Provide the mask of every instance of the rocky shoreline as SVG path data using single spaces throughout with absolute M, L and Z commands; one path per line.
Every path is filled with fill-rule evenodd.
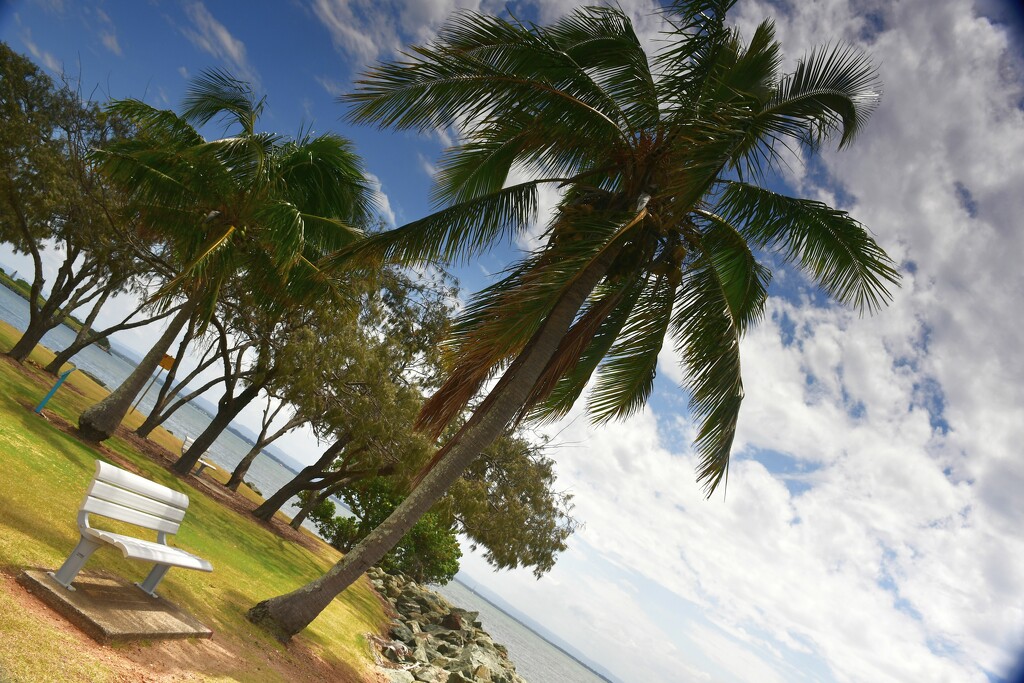
M 438 594 L 405 577 L 388 575 L 375 567 L 366 573 L 374 587 L 393 607 L 396 614 L 387 637 L 370 636 L 378 657 L 378 672 L 390 683 L 527 683 L 516 672 L 504 646 L 496 643 L 482 628 L 477 613 L 454 607 Z

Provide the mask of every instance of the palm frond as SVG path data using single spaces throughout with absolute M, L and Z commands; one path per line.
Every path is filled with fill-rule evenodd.
M 718 202 L 718 214 L 726 221 L 734 225 L 743 236 L 756 246 L 780 251 L 788 261 L 797 265 L 815 280 L 830 296 L 861 311 L 873 312 L 892 299 L 888 285 L 898 285 L 900 277 L 895 265 L 862 225 L 847 214 L 817 201 L 787 197 L 756 186 L 737 182 L 728 182 Z
M 773 97 L 756 113 L 752 132 L 759 136 L 792 137 L 815 148 L 836 133 L 840 134 L 839 148 L 847 146 L 863 128 L 865 122 L 879 102 L 881 90 L 876 71 L 867 56 L 850 46 L 833 45 L 819 48 L 800 61 L 795 71 L 780 82 Z
M 304 212 L 359 225 L 366 225 L 378 207 L 373 192 L 367 182 L 362 160 L 355 152 L 351 142 L 333 133 L 306 138 L 281 146 L 276 152 L 274 162 L 282 185 L 281 190 L 289 200 L 302 208 Z
M 489 247 L 496 241 L 510 237 L 535 219 L 537 208 L 537 180 L 508 187 L 496 192 L 438 211 L 418 220 L 395 229 L 370 236 L 349 250 L 344 250 L 336 256 L 336 261 L 351 260 L 373 263 L 389 262 L 407 264 L 441 260 L 446 262 L 463 261 Z
M 602 319 L 601 325 L 583 350 L 574 366 L 559 377 L 558 382 L 549 395 L 535 405 L 529 418 L 540 421 L 553 421 L 567 415 L 582 394 L 599 364 L 606 356 L 628 320 L 646 283 L 641 277 L 628 281 L 628 288 L 604 295 L 608 297 L 615 296 L 617 300 L 615 308 Z
M 459 13 L 439 33 L 438 41 L 427 46 L 415 47 L 405 61 L 377 65 L 357 82 L 357 89 L 341 99 L 350 105 L 348 119 L 358 123 L 375 123 L 382 127 L 425 130 L 444 129 L 463 122 L 493 120 L 515 110 L 538 116 L 543 111 L 556 118 L 568 129 L 589 130 L 605 138 L 625 140 L 615 117 L 614 104 L 589 78 L 585 72 L 557 51 L 545 48 L 542 39 L 527 27 L 470 13 Z M 515 42 L 502 43 L 492 34 L 499 29 Z
M 676 287 L 664 276 L 649 278 L 630 315 L 629 319 L 598 369 L 595 385 L 588 399 L 587 408 L 593 422 L 600 424 L 614 419 L 627 417 L 643 406 L 652 391 L 657 368 L 657 361 L 672 315 Z
M 609 96 L 623 116 L 626 129 L 633 131 L 654 128 L 660 119 L 657 94 L 647 57 L 629 19 L 618 7 L 585 7 L 574 10 L 545 30 L 544 35 L 577 64 L 586 69 L 597 86 Z
M 131 123 L 137 130 L 136 137 L 151 138 L 166 148 L 174 150 L 182 150 L 205 141 L 185 119 L 180 118 L 171 111 L 157 109 L 138 99 L 113 100 L 106 108 L 108 112 Z M 129 138 L 121 142 L 125 142 L 133 138 Z
M 697 478 L 703 485 L 706 495 L 710 496 L 726 475 L 743 395 L 739 344 L 740 330 L 731 313 L 727 293 L 711 255 L 699 250 L 696 259 L 684 274 L 672 319 L 672 332 L 676 349 L 687 375 L 691 412 L 700 426 L 694 443 L 699 460 Z
M 734 325 L 741 335 L 749 328 L 762 319 L 768 295 L 768 285 L 771 279 L 771 271 L 757 261 L 745 238 L 738 229 L 719 216 L 703 210 L 696 211 L 708 224 L 701 234 L 700 240 L 703 251 L 709 255 L 711 264 L 716 273 Z
M 653 63 L 658 74 L 657 85 L 660 101 L 675 112 L 673 119 L 697 115 L 699 102 L 713 72 L 717 69 L 723 48 L 733 35 L 732 30 L 725 26 L 725 15 L 736 0 L 681 0 L 668 4 L 661 12 L 671 28 L 665 34 L 665 45 L 656 53 Z
M 218 69 L 209 69 L 203 71 L 192 79 L 187 90 L 182 115 L 184 119 L 200 127 L 217 118 L 222 118 L 225 122 L 238 124 L 243 134 L 250 135 L 255 134 L 255 124 L 264 107 L 265 97 L 257 100 L 250 84 L 235 78 L 226 71 Z

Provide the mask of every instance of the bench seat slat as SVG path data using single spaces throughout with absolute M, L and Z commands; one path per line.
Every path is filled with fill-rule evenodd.
M 180 524 L 120 505 L 87 495 L 80 509 L 82 511 L 129 523 L 141 527 L 172 534 L 177 533 Z
M 187 495 L 101 461 L 97 461 L 97 468 L 96 479 L 136 492 L 141 495 L 157 500 L 182 509 L 187 509 L 189 502 Z
M 185 510 L 135 493 L 103 482 L 94 480 L 88 490 L 86 495 L 123 506 L 180 524 L 186 514 Z
M 181 549 L 110 532 L 92 529 L 88 530 L 90 536 L 114 546 L 121 550 L 125 557 L 135 559 L 150 561 L 155 563 L 183 567 L 207 572 L 212 571 L 212 566 L 208 561 L 197 557 Z

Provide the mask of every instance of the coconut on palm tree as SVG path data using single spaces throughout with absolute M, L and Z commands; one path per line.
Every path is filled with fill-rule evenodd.
M 419 426 L 437 434 L 492 379 L 494 384 L 464 426 L 438 451 L 416 487 L 395 513 L 323 576 L 295 591 L 257 604 L 248 615 L 286 639 L 304 628 L 332 599 L 389 550 L 489 443 L 515 420 L 563 416 L 590 385 L 587 408 L 596 422 L 628 416 L 644 405 L 652 389 L 659 353 L 668 336 L 686 372 L 692 418 L 697 422 L 698 477 L 709 496 L 725 477 L 743 395 L 739 339 L 763 314 L 770 272 L 758 259 L 759 250 L 773 251 L 808 275 L 836 300 L 870 312 L 885 304 L 899 277 L 892 263 L 865 228 L 841 210 L 764 189 L 763 182 L 787 144 L 813 150 L 830 138 L 849 145 L 879 98 L 875 72 L 867 59 L 840 45 L 810 51 L 791 74 L 779 74 L 782 58 L 770 20 L 760 24 L 746 43 L 724 20 L 732 0 L 679 1 L 666 8 L 664 46 L 649 60 L 627 16 L 615 8 L 580 8 L 547 27 L 464 12 L 450 21 L 430 44 L 415 47 L 403 61 L 376 66 L 349 97 L 352 120 L 393 128 L 427 130 L 463 125 L 463 139 L 443 154 L 434 192 L 438 212 L 354 247 L 351 257 L 412 262 L 426 258 L 465 259 L 524 229 L 536 212 L 539 187 L 552 184 L 563 192 L 539 248 L 514 265 L 503 279 L 479 293 L 463 313 L 450 342 L 451 372 L 445 384 L 426 402 Z M 530 170 L 536 180 L 509 185 L 510 172 L 516 167 Z
M 354 240 L 372 212 L 372 195 L 350 142 L 334 134 L 316 136 L 306 133 L 295 140 L 256 129 L 266 98 L 257 99 L 249 85 L 221 71 L 207 71 L 192 81 L 180 116 L 133 99 L 114 101 L 109 109 L 135 127 L 135 136 L 95 152 L 101 169 L 127 193 L 138 222 L 164 245 L 159 258 L 177 272 L 155 295 L 168 305 L 177 298 L 185 303 L 146 356 L 129 377 L 105 399 L 83 411 L 78 423 L 84 437 L 98 441 L 110 437 L 182 328 L 193 316 L 208 322 L 225 282 L 241 279 L 263 305 L 287 305 L 308 295 L 326 282 L 322 258 Z M 215 121 L 226 125 L 231 135 L 208 141 L 195 129 Z

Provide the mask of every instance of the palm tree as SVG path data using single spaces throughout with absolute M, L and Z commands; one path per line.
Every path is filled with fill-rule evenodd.
M 481 292 L 464 312 L 449 343 L 451 370 L 446 382 L 423 406 L 418 425 L 436 435 L 490 379 L 498 378 L 465 425 L 438 452 L 403 505 L 326 574 L 298 590 L 257 604 L 248 615 L 285 639 L 301 630 L 339 593 L 381 557 L 443 493 L 484 448 L 511 423 L 526 418 L 552 419 L 565 414 L 590 384 L 587 406 L 596 423 L 627 416 L 643 406 L 652 388 L 659 351 L 669 335 L 687 373 L 691 412 L 697 423 L 698 478 L 709 496 L 725 478 L 742 395 L 739 337 L 762 316 L 771 272 L 757 260 L 757 250 L 775 250 L 839 301 L 870 312 L 887 303 L 899 273 L 865 228 L 845 213 L 817 202 L 780 195 L 761 186 L 787 143 L 811 149 L 838 135 L 840 148 L 853 141 L 879 97 L 875 74 L 867 59 L 841 46 L 820 48 L 807 55 L 790 75 L 779 76 L 781 56 L 770 20 L 759 25 L 746 45 L 724 19 L 733 0 L 678 1 L 664 11 L 669 27 L 657 56 L 648 59 L 627 17 L 616 8 L 580 8 L 548 27 L 466 13 L 453 18 L 430 44 L 413 48 L 403 61 L 376 66 L 350 97 L 352 120 L 394 128 L 428 130 L 463 124 L 465 138 L 443 155 L 434 192 L 438 212 L 354 247 L 351 257 L 411 262 L 426 258 L 466 259 L 524 227 L 536 211 L 538 187 L 553 183 L 563 192 L 540 248 L 513 266 L 503 279 Z M 506 186 L 516 164 L 532 170 L 537 180 Z
M 192 81 L 180 116 L 133 99 L 115 101 L 108 109 L 135 126 L 135 136 L 95 153 L 102 170 L 127 193 L 138 220 L 164 244 L 163 260 L 172 263 L 177 273 L 154 295 L 168 307 L 175 298 L 184 298 L 184 304 L 135 371 L 106 398 L 83 412 L 78 423 L 84 437 L 97 441 L 109 438 L 181 329 L 195 316 L 204 324 L 211 317 L 222 288 L 228 280 L 241 279 L 262 305 L 278 305 L 307 296 L 327 281 L 318 261 L 360 235 L 358 227 L 368 220 L 373 202 L 358 159 L 348 141 L 334 134 L 314 136 L 307 132 L 295 140 L 255 129 L 266 99 L 257 99 L 249 85 L 221 71 L 207 71 Z M 223 122 L 234 134 L 209 142 L 194 128 L 215 121 Z

